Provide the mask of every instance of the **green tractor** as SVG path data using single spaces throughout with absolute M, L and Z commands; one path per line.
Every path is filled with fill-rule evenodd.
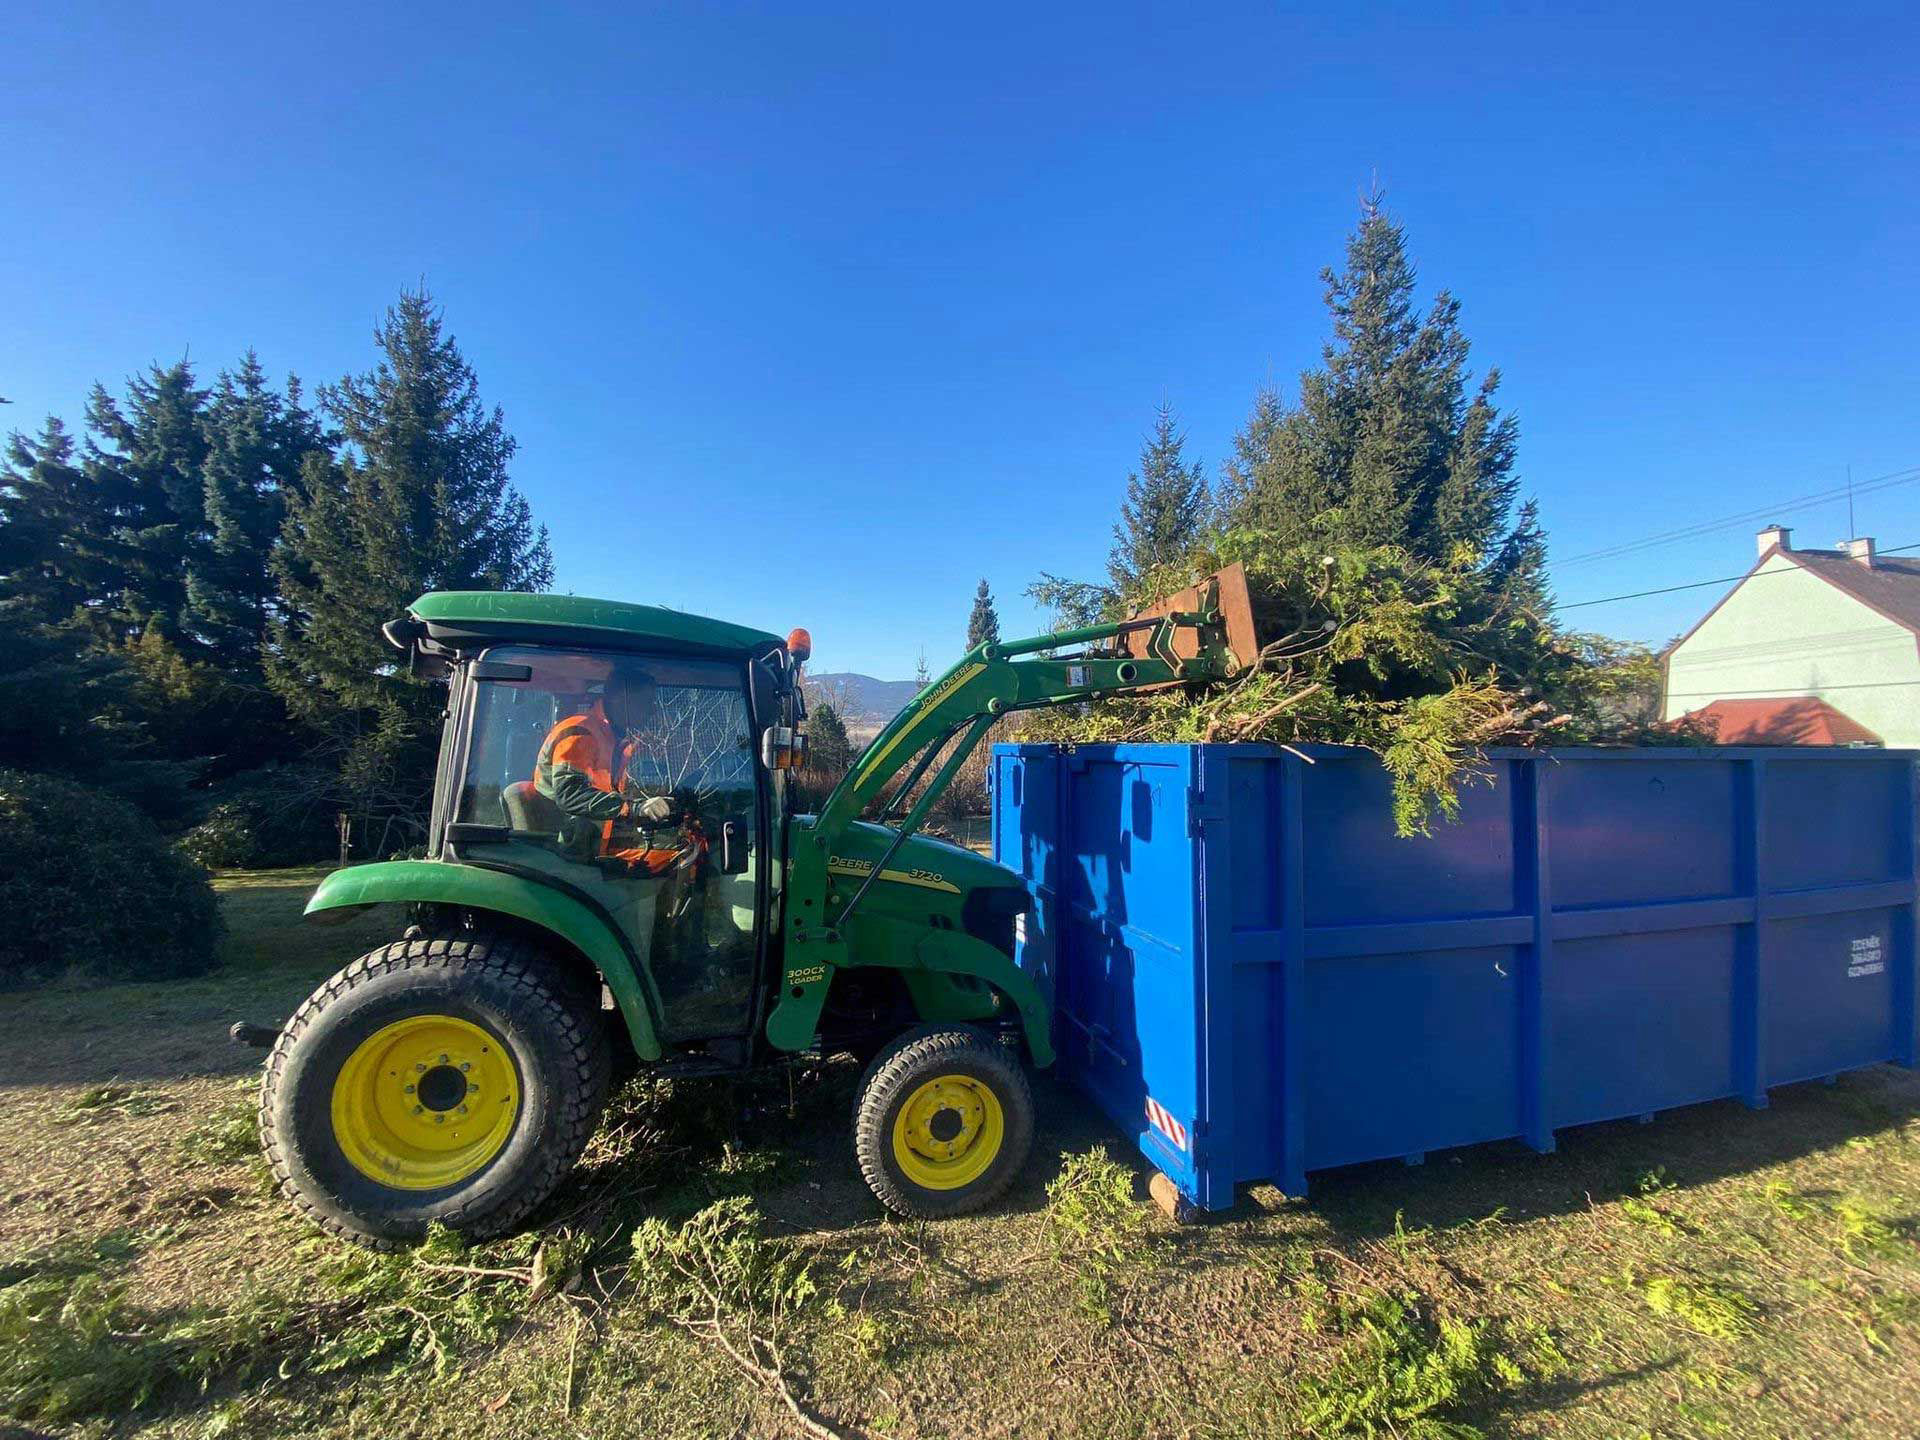
M 997 716 L 1147 687 L 1219 681 L 1254 656 L 1244 576 L 1233 570 L 1133 620 L 975 648 L 919 694 L 874 740 L 815 814 L 792 814 L 789 783 L 804 754 L 801 672 L 811 641 L 643 605 L 519 593 L 430 593 L 385 629 L 415 674 L 446 680 L 448 696 L 426 859 L 363 864 L 330 874 L 305 910 L 317 922 L 396 901 L 412 910 L 404 935 L 357 958 L 320 986 L 274 1036 L 259 1099 L 262 1143 L 284 1195 L 326 1230 L 378 1247 L 406 1244 L 437 1221 L 476 1237 L 515 1229 L 557 1188 L 588 1142 L 614 1072 L 639 1063 L 666 1075 L 711 1075 L 848 1052 L 867 1061 L 854 1117 L 856 1163 L 881 1203 L 902 1214 L 945 1217 L 984 1207 L 1010 1184 L 1028 1156 L 1035 1121 L 1025 1068 L 1053 1061 L 1048 1002 L 1015 957 L 1030 900 L 1016 875 L 970 851 L 914 832 Z

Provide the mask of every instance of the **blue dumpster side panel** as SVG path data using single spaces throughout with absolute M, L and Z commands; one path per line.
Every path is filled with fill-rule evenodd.
M 1556 1129 L 1730 1096 L 1763 1107 L 1768 1087 L 1889 1060 L 1912 1065 L 1916 1055 L 1915 762 L 1909 752 L 1770 749 L 1494 752 L 1462 795 L 1459 819 L 1413 841 L 1392 834 L 1389 779 L 1372 755 L 1336 746 L 996 746 L 993 764 L 995 854 L 1034 890 L 1018 958 L 1053 995 L 1060 1063 L 1189 1198 L 1210 1209 L 1232 1204 L 1234 1183 L 1262 1179 L 1301 1194 L 1310 1170 L 1511 1137 L 1551 1151 Z

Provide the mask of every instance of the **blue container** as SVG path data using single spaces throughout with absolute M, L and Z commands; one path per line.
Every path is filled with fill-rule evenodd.
M 1331 746 L 1000 745 L 993 754 L 994 856 L 1025 878 L 1037 901 L 1020 938 L 1020 959 L 1052 998 L 1061 1064 L 1189 1200 L 1207 1209 L 1232 1205 L 1236 1183 L 1267 1179 L 1298 1195 L 1315 1169 L 1512 1137 L 1549 1152 L 1557 1129 L 1731 1096 L 1764 1107 L 1768 1087 L 1916 1056 L 1915 757 L 1911 752 L 1780 747 L 1494 752 L 1488 782 L 1464 788 L 1457 823 L 1436 823 L 1430 839 L 1394 836 L 1389 779 L 1370 753 Z

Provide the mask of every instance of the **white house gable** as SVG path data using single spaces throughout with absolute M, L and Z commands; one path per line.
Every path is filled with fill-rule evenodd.
M 1877 734 L 1890 746 L 1920 745 L 1920 644 L 1912 628 L 1882 615 L 1871 606 L 1776 550 L 1668 654 L 1663 716 L 1671 721 L 1723 698 L 1816 695 Z

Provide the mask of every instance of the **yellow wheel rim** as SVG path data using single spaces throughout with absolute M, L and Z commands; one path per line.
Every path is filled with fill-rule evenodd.
M 366 1177 L 401 1190 L 430 1190 L 452 1184 L 479 1171 L 500 1152 L 516 1125 L 520 1093 L 518 1071 L 497 1038 L 478 1026 L 453 1016 L 426 1014 L 388 1024 L 363 1041 L 346 1060 L 334 1082 L 331 1111 L 334 1135 L 347 1160 Z
M 897 1112 L 892 1129 L 892 1154 L 905 1179 L 926 1190 L 954 1190 L 973 1182 L 986 1172 L 1002 1149 L 1006 1126 L 1001 1104 L 989 1084 L 969 1075 L 949 1074 L 928 1080 L 912 1091 Z

